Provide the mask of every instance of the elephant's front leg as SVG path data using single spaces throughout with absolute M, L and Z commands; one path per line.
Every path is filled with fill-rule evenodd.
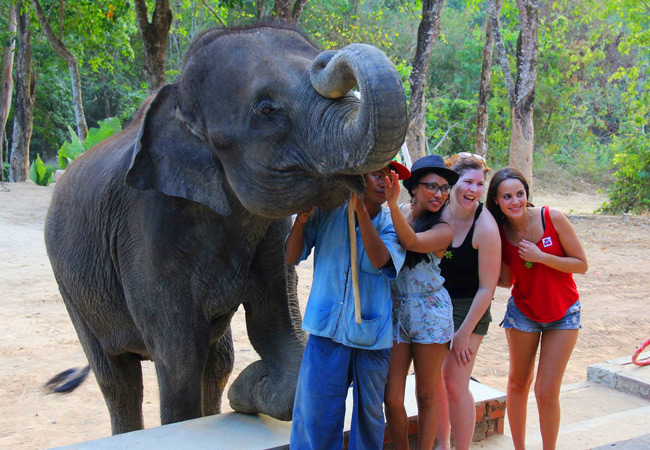
M 257 274 L 251 296 L 245 303 L 247 330 L 251 343 L 262 359 L 246 367 L 234 382 L 229 391 L 228 396 L 232 408 L 237 411 L 248 413 L 264 413 L 281 420 L 291 420 L 296 385 L 306 339 L 300 328 L 301 322 L 297 296 L 297 278 L 294 267 L 285 264 L 283 245 L 288 227 L 281 223 L 270 229 L 264 240 L 266 246 L 257 252 L 254 265 L 249 272 Z
M 179 333 L 174 336 L 166 337 L 159 336 L 155 349 L 154 358 L 160 393 L 160 405 L 161 425 L 202 417 L 202 382 L 208 354 L 208 337 L 201 338 L 197 335 L 183 335 Z M 183 329 L 193 329 L 184 327 Z
M 221 413 L 222 396 L 224 388 L 233 369 L 234 363 L 234 351 L 231 332 L 229 327 L 225 334 L 217 341 L 210 348 L 203 379 L 203 415 L 207 416 Z

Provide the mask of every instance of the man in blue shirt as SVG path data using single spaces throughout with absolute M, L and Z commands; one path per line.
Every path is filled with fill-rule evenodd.
M 292 450 L 342 448 L 345 405 L 348 389 L 352 383 L 354 401 L 349 449 L 379 449 L 383 447 L 384 428 L 383 399 L 392 343 L 392 304 L 389 284 L 397 275 L 403 263 L 405 254 L 398 242 L 390 214 L 382 208 L 385 198 L 386 177 L 391 169 L 397 171 L 401 179 L 410 176 L 408 168 L 392 161 L 386 168 L 363 175 L 368 188 L 362 196 L 351 195 L 357 222 L 357 258 L 362 324 L 357 324 L 355 319 L 350 262 L 350 244 L 347 216 L 347 203 L 333 210 L 312 210 L 298 215 L 285 244 L 287 263 L 295 264 L 309 257 L 311 249 L 315 247 L 313 283 L 303 322 L 303 329 L 310 334 L 303 358 L 296 392 L 290 446 Z

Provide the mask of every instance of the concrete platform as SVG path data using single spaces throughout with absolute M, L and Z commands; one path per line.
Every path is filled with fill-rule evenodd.
M 601 384 L 589 382 L 582 382 L 562 386 L 560 398 L 562 413 L 557 449 L 584 450 L 598 448 L 622 448 L 629 450 L 648 449 L 646 442 L 648 438 L 647 434 L 650 429 L 650 401 L 609 388 Z M 537 407 L 534 395 L 530 394 L 528 405 L 528 412 L 526 446 L 527 450 L 542 450 L 542 444 Z M 506 423 L 504 435 L 494 436 L 487 440 L 472 444 L 472 449 L 497 450 L 509 450 L 514 449 L 508 424 Z M 617 447 L 624 444 L 629 447 Z
M 562 386 L 560 397 L 562 413 L 557 449 L 577 450 L 597 449 L 650 450 L 650 370 L 650 366 L 637 366 L 631 363 L 631 355 L 593 365 L 588 368 L 587 375 L 588 381 Z M 542 448 L 537 407 L 533 393 L 528 400 L 527 449 L 533 450 Z M 472 444 L 472 449 L 496 450 L 508 450 L 513 449 L 509 427 L 506 423 L 503 435 L 493 437 L 486 441 Z
M 226 413 L 143 430 L 81 443 L 59 448 L 69 450 L 114 450 L 147 449 L 165 450 L 190 448 L 194 450 L 269 449 L 288 449 L 290 433 L 290 422 L 282 422 L 263 415 L 248 415 L 237 413 Z M 492 402 L 502 403 L 505 409 L 505 393 L 473 381 L 469 384 L 478 405 L 488 405 Z M 409 375 L 407 379 L 405 404 L 409 418 L 417 418 L 417 407 L 415 399 L 415 388 L 414 375 Z M 352 401 L 351 389 L 347 399 L 345 430 L 349 430 L 351 421 Z M 504 421 L 504 411 L 500 411 L 499 420 Z
M 610 388 L 623 392 L 638 396 L 645 399 L 650 399 L 650 365 L 646 366 L 638 366 L 631 363 L 631 356 L 628 356 L 589 366 L 587 374 L 588 381 L 600 383 Z
M 562 386 L 561 394 L 562 416 L 557 448 L 576 450 L 599 449 L 650 450 L 650 399 L 646 394 L 650 380 L 650 366 L 640 367 L 629 364 L 630 356 L 591 366 L 588 371 L 589 381 Z M 78 450 L 167 449 L 284 449 L 288 448 L 290 424 L 264 416 L 228 413 L 77 444 L 61 448 Z M 527 450 L 542 449 L 539 420 L 535 398 L 531 393 L 528 403 Z M 504 435 L 496 434 L 487 439 L 472 444 L 472 450 L 513 450 L 510 429 L 502 417 Z M 477 404 L 505 401 L 505 393 L 472 381 L 471 388 Z M 412 418 L 418 416 L 414 393 L 414 376 L 409 376 L 407 380 L 407 414 Z M 502 412 L 486 407 L 486 414 Z M 351 398 L 348 397 L 348 411 L 351 411 Z M 346 429 L 349 429 L 349 414 L 346 418 Z
M 646 435 L 636 438 L 605 445 L 603 446 L 595 447 L 594 450 L 604 450 L 608 449 L 625 450 L 645 450 L 650 449 L 650 434 L 646 434 Z

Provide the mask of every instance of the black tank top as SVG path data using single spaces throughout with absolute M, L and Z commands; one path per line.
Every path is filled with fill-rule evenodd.
M 479 203 L 475 214 L 473 223 L 464 240 L 459 247 L 454 247 L 450 245 L 440 263 L 441 273 L 444 279 L 444 286 L 448 292 L 451 298 L 474 298 L 479 286 L 478 261 L 478 250 L 472 247 L 472 241 L 475 224 L 483 208 L 483 204 Z

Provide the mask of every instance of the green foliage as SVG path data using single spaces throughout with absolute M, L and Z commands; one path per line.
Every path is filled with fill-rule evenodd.
M 461 14 L 450 8 L 444 8 L 442 12 L 441 24 L 442 37 L 434 43 L 432 50 L 432 56 L 429 69 L 427 84 L 432 94 L 455 98 L 459 96 L 469 100 L 477 96 L 481 69 L 483 44 L 485 33 L 483 28 L 476 24 L 476 17 L 469 14 Z
M 436 97 L 426 103 L 426 133 L 429 152 L 440 143 L 435 153 L 446 155 L 463 151 L 473 151 L 475 129 L 476 101 L 459 98 Z
M 118 118 L 110 118 L 99 122 L 99 128 L 89 128 L 86 141 L 82 143 L 72 128 L 68 127 L 70 135 L 70 141 L 65 142 L 58 151 L 58 167 L 43 163 L 39 153 L 30 166 L 29 178 L 38 185 L 47 186 L 55 181 L 55 172 L 59 169 L 65 169 L 76 158 L 88 149 L 113 135 L 121 130 L 121 125 Z
M 106 139 L 122 130 L 121 123 L 118 117 L 112 117 L 98 122 L 99 126 L 98 128 L 90 128 L 86 139 L 84 142 L 84 147 L 88 149 L 96 145 Z
M 614 174 L 615 181 L 608 191 L 610 202 L 602 207 L 600 212 L 609 213 L 634 212 L 642 212 L 650 210 L 650 136 L 641 129 L 622 137 L 617 136 L 612 139 L 612 146 L 616 152 L 614 159 L 614 164 L 617 170 Z
M 135 12 L 131 2 L 127 0 L 82 0 L 71 2 L 60 2 L 56 0 L 41 0 L 41 4 L 44 10 L 49 13 L 49 23 L 56 30 L 60 7 L 64 7 L 63 36 L 63 41 L 71 52 L 77 57 L 80 66 L 87 64 L 93 72 L 104 71 L 110 73 L 114 72 L 115 48 L 127 59 L 133 60 L 134 54 L 130 43 L 130 39 L 137 31 L 135 20 Z
M 98 120 L 116 115 L 127 121 L 146 95 L 146 87 L 140 88 L 142 78 L 141 55 L 137 63 L 133 61 L 138 50 L 142 54 L 141 38 L 137 34 L 133 2 L 126 0 L 83 0 L 72 2 L 60 2 L 56 0 L 41 0 L 41 4 L 48 17 L 50 24 L 58 35 L 61 30 L 61 39 L 78 60 L 82 84 L 83 104 L 88 125 L 93 127 Z M 34 125 L 30 153 L 39 153 L 46 162 L 54 157 L 57 150 L 66 139 L 68 124 L 75 123 L 69 71 L 65 62 L 54 52 L 42 33 L 38 21 L 33 17 L 32 22 L 34 29 L 32 36 L 34 69 L 38 79 L 35 92 Z M 60 31 L 58 20 L 61 6 L 64 13 Z M 5 29 L 2 13 L 0 15 L 0 29 Z M 11 127 L 7 127 L 10 136 Z
M 535 169 L 557 167 L 582 180 L 599 182 L 602 187 L 612 180 L 610 211 L 647 209 L 648 131 L 650 124 L 650 5 L 647 0 L 555 0 L 540 3 L 538 78 L 534 97 Z M 135 23 L 135 9 L 131 0 L 82 0 L 62 3 L 56 0 L 40 0 L 57 32 L 60 6 L 65 8 L 62 39 L 78 59 L 88 126 L 106 130 L 115 126 L 100 124 L 105 117 L 117 117 L 125 124 L 148 94 L 143 73 L 143 45 Z M 430 151 L 443 140 L 435 153 L 448 154 L 462 150 L 473 151 L 478 87 L 485 33 L 485 0 L 448 0 L 442 9 L 440 38 L 434 44 L 427 80 L 426 138 Z M 383 50 L 396 65 L 407 95 L 422 4 L 422 0 L 311 0 L 307 2 L 299 24 L 322 49 L 339 48 L 353 42 L 371 43 Z M 48 46 L 34 21 L 34 69 L 37 76 L 32 154 L 40 153 L 34 165 L 51 160 L 59 147 L 59 163 L 64 166 L 94 143 L 93 130 L 83 145 L 69 127 L 74 121 L 67 65 Z M 166 55 L 168 80 L 173 81 L 180 73 L 186 48 L 205 28 L 251 22 L 257 14 L 256 0 L 179 0 L 172 3 L 174 17 Z M 501 69 L 494 55 L 491 85 L 488 133 L 490 166 L 497 168 L 507 165 L 511 126 L 510 107 Z M 500 20 L 511 69 L 515 70 L 515 55 L 520 24 L 516 1 L 504 0 Z M 6 14 L 0 13 L 0 40 L 6 43 Z M 265 2 L 263 16 L 271 14 L 274 2 Z M 154 1 L 147 0 L 151 16 Z M 6 127 L 11 141 L 12 126 Z
M 121 124 L 119 118 L 113 117 L 99 122 L 99 128 L 89 128 L 87 137 L 85 141 L 81 142 L 79 138 L 72 128 L 68 127 L 70 135 L 70 141 L 65 142 L 58 151 L 58 161 L 61 169 L 66 169 L 71 162 L 88 149 L 96 145 L 121 130 Z
M 613 163 L 615 180 L 608 190 L 610 201 L 600 211 L 611 213 L 648 211 L 650 207 L 650 142 L 648 132 L 650 121 L 650 4 L 636 0 L 617 0 L 606 2 L 591 0 L 585 8 L 590 8 L 588 17 L 597 17 L 592 22 L 589 45 L 601 51 L 584 52 L 589 56 L 594 55 L 590 61 L 578 60 L 583 66 L 594 67 L 593 73 L 596 80 L 603 80 L 599 86 L 590 85 L 585 97 L 595 96 L 592 92 L 599 92 L 603 100 L 596 103 L 594 125 L 590 128 L 601 138 L 600 142 L 608 147 L 603 153 Z
M 412 48 L 418 25 L 421 3 L 396 0 L 383 2 L 371 2 L 360 0 L 350 2 L 346 0 L 325 0 L 308 2 L 301 16 L 301 24 L 315 41 L 319 45 L 325 49 L 337 49 L 354 42 L 362 42 L 369 43 L 383 50 L 396 61 L 402 58 Z
M 46 186 L 54 182 L 54 176 L 56 168 L 51 165 L 43 163 L 40 157 L 40 154 L 37 154 L 36 159 L 32 162 L 30 166 L 29 177 L 32 181 L 38 185 L 42 186 Z
M 70 136 L 70 140 L 63 143 L 58 152 L 57 157 L 59 165 L 62 169 L 66 169 L 69 164 L 86 150 L 86 149 L 76 133 L 72 128 L 68 126 Z
M 75 124 L 75 119 L 71 99 L 71 92 L 68 72 L 64 65 L 60 69 L 54 60 L 51 50 L 40 44 L 35 50 L 41 64 L 39 79 L 35 93 L 35 103 L 33 123 L 33 133 L 31 143 L 31 154 L 40 153 L 43 159 L 48 160 L 55 155 L 58 147 L 67 137 L 66 131 L 69 124 Z M 49 51 L 49 57 L 43 54 Z

